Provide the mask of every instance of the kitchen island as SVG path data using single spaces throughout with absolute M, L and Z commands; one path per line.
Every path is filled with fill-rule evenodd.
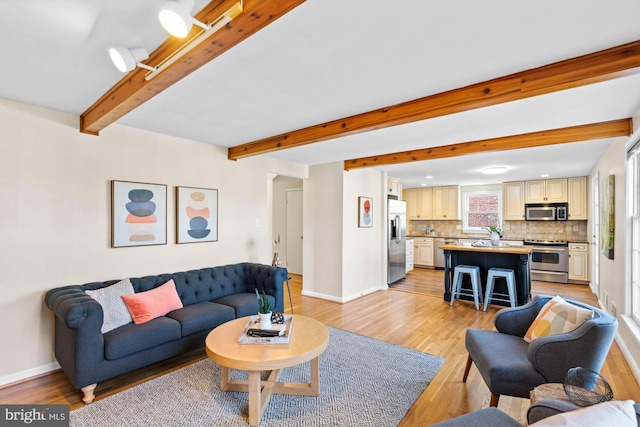
M 486 281 L 488 269 L 494 267 L 514 269 L 517 296 L 516 300 L 518 306 L 526 304 L 531 298 L 530 256 L 533 246 L 495 246 L 477 247 L 466 245 L 456 245 L 450 244 L 439 247 L 444 251 L 445 259 L 444 282 L 444 300 L 449 302 L 451 298 L 452 283 L 454 268 L 458 265 L 474 265 L 480 267 L 481 285 L 484 297 L 486 289 Z M 505 280 L 497 280 L 493 292 L 507 294 Z M 465 275 L 462 287 L 471 290 L 469 277 Z M 492 301 L 491 304 L 508 305 L 506 302 Z M 460 295 L 461 299 L 473 300 L 470 296 Z

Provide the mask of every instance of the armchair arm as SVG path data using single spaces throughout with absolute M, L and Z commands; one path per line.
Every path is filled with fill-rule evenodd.
M 45 299 L 45 303 L 66 326 L 71 329 L 77 329 L 87 321 L 96 324 L 99 331 L 103 321 L 103 315 L 102 306 L 95 300 L 86 294 L 80 285 L 72 285 L 53 289 L 47 292 Z
M 578 366 L 586 368 L 599 372 L 607 355 L 616 333 L 617 327 L 617 321 L 613 316 L 607 315 L 588 320 L 576 329 L 566 333 L 537 338 L 530 343 L 527 350 L 527 356 L 529 360 L 542 375 L 550 382 L 563 382 L 570 368 Z
M 536 295 L 530 302 L 522 306 L 502 309 L 495 315 L 494 324 L 497 330 L 501 333 L 517 336 L 524 337 L 528 329 L 541 309 L 552 297 L 540 295 Z

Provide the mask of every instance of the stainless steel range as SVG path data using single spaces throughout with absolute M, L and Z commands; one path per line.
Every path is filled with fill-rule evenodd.
M 569 264 L 568 247 L 568 242 L 564 241 L 540 240 L 525 240 L 524 245 L 534 246 L 531 255 L 531 279 L 542 281 L 562 283 L 568 283 L 568 268 Z

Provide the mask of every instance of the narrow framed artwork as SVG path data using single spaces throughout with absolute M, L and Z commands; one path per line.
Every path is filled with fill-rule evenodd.
M 186 187 L 176 187 L 176 243 L 214 242 L 218 240 L 218 189 Z
M 600 208 L 601 214 L 600 219 L 601 253 L 609 259 L 614 259 L 615 214 L 615 175 L 609 175 L 607 179 L 601 181 L 600 202 Z
M 373 198 L 360 196 L 358 199 L 358 227 L 363 228 L 368 228 L 373 226 L 372 217 L 372 208 Z
M 113 248 L 121 247 L 155 245 L 162 245 L 167 243 L 167 186 L 162 184 L 156 184 L 111 180 L 111 205 L 112 209 L 111 222 L 111 244 Z

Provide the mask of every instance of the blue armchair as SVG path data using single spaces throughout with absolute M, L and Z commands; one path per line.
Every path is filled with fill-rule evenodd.
M 496 314 L 494 321 L 497 331 L 468 329 L 465 338 L 466 348 L 469 354 L 462 382 L 466 382 L 472 363 L 476 365 L 491 393 L 490 406 L 497 406 L 500 395 L 528 398 L 530 391 L 538 385 L 554 382 L 563 382 L 569 368 L 579 366 L 599 372 L 609 351 L 617 329 L 617 319 L 601 309 L 570 300 L 566 302 L 594 311 L 593 316 L 575 330 L 565 333 L 537 338 L 530 343 L 525 342 L 523 337 L 541 309 L 552 297 L 548 296 L 537 296 L 524 306 L 503 309 Z

